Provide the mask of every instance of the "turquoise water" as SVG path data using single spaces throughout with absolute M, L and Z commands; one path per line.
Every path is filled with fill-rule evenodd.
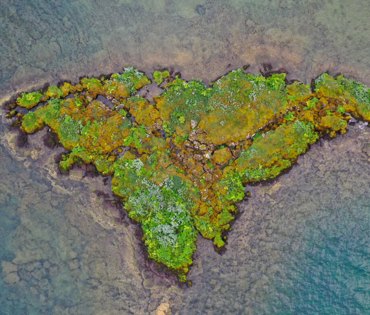
M 370 298 L 370 135 L 368 127 L 358 124 L 351 127 L 348 134 L 331 141 L 322 141 L 298 160 L 298 165 L 272 183 L 249 187 L 253 197 L 239 205 L 241 213 L 228 236 L 227 251 L 221 255 L 215 252 L 210 242 L 199 238 L 197 251 L 189 278 L 194 284 L 190 287 L 179 285 L 175 277 L 148 260 L 141 244 L 139 228 L 130 222 L 117 206 L 102 178 L 85 177 L 77 170 L 66 176 L 57 175 L 52 151 L 42 144 L 42 135 L 30 137 L 28 146 L 20 148 L 14 146 L 16 134 L 0 123 L 0 314 L 154 314 L 160 303 L 167 303 L 174 314 L 370 314 Z M 172 66 L 186 77 L 211 80 L 231 69 L 249 63 L 252 71 L 258 71 L 266 61 L 276 68 L 286 67 L 291 77 L 309 82 L 312 77 L 325 70 L 341 71 L 370 85 L 370 6 L 368 1 L 225 1 L 139 1 L 119 0 L 107 2 L 87 1 L 28 1 L 14 0 L 1 3 L 0 20 L 3 27 L 0 33 L 0 99 L 6 98 L 18 90 L 66 79 L 75 81 L 79 76 L 119 71 L 124 65 L 133 65 L 144 70 Z
M 323 219 L 319 218 L 306 222 L 306 234 L 301 253 L 290 257 L 292 261 L 285 266 L 286 270 L 284 277 L 276 276 L 274 286 L 277 294 L 271 294 L 267 300 L 267 307 L 260 313 L 281 314 L 367 314 L 370 310 L 370 273 L 369 227 L 370 217 L 368 200 L 359 199 L 352 205 L 329 209 L 330 215 Z

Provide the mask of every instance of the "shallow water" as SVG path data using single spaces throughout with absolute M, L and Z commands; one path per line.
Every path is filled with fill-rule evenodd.
M 74 80 L 84 75 L 108 73 L 121 70 L 123 66 L 131 65 L 143 70 L 165 67 L 173 67 L 181 72 L 185 78 L 197 78 L 212 80 L 230 70 L 250 63 L 252 70 L 258 71 L 263 63 L 271 63 L 276 68 L 285 68 L 294 79 L 309 81 L 323 71 L 344 72 L 370 84 L 370 22 L 368 18 L 370 10 L 370 2 L 366 0 L 297 1 L 261 0 L 234 0 L 230 1 L 212 0 L 169 1 L 165 0 L 112 0 L 108 2 L 88 0 L 81 1 L 1 0 L 0 20 L 2 24 L 0 54 L 0 91 L 3 97 L 30 86 L 59 81 L 63 79 Z
M 223 255 L 217 254 L 209 242 L 201 238 L 189 279 L 193 281 L 193 287 L 180 286 L 173 276 L 147 260 L 140 239 L 140 230 L 121 213 L 102 178 L 83 177 L 83 173 L 75 170 L 68 176 L 58 176 L 51 151 L 42 144 L 41 135 L 30 136 L 28 148 L 15 148 L 13 133 L 0 124 L 0 240 L 0 314 L 145 314 L 153 312 L 162 303 L 169 303 L 173 314 L 365 314 L 370 312 L 370 199 L 370 145 L 369 128 L 358 124 L 351 127 L 349 133 L 332 141 L 322 141 L 298 161 L 298 165 L 272 183 L 249 187 L 252 197 L 240 205 L 241 213 L 229 235 L 227 249 Z M 0 50 L 0 99 L 8 97 L 18 90 L 64 79 L 75 80 L 81 75 L 107 73 L 120 70 L 124 65 L 133 65 L 144 70 L 172 66 L 186 77 L 212 80 L 231 69 L 248 63 L 253 64 L 251 70 L 258 71 L 262 63 L 271 63 L 275 69 L 285 67 L 292 77 L 307 81 L 324 70 L 341 71 L 370 85 L 370 6 L 368 1 L 205 1 L 168 1 L 162 0 L 140 1 L 119 0 L 108 3 L 96 1 L 0 1 L 1 43 Z

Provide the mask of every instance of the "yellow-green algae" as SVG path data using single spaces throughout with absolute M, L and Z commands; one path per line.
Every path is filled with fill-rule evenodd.
M 140 88 L 151 83 L 145 74 L 133 68 L 127 68 L 122 73 L 100 78 L 83 78 L 76 84 L 65 82 L 57 86 L 51 86 L 44 91 L 37 91 L 21 94 L 10 108 L 13 116 L 17 106 L 29 110 L 24 114 L 18 114 L 23 132 L 34 133 L 47 125 L 57 135 L 61 144 L 67 151 L 60 161 L 60 169 L 66 171 L 78 162 L 93 163 L 100 173 L 112 176 L 112 191 L 121 198 L 129 216 L 141 225 L 149 257 L 177 272 L 181 281 L 185 281 L 196 247 L 196 240 L 198 233 L 214 242 L 216 247 L 225 246 L 225 235 L 237 212 L 236 203 L 244 199 L 245 185 L 274 178 L 287 169 L 321 137 L 327 134 L 332 137 L 345 132 L 351 116 L 366 121 L 370 121 L 370 90 L 362 84 L 341 76 L 334 77 L 325 73 L 316 79 L 313 91 L 308 85 L 298 82 L 287 84 L 285 74 L 274 74 L 267 77 L 247 73 L 241 69 L 232 71 L 208 86 L 199 81 L 186 81 L 178 77 L 171 78 L 167 71 L 153 73 L 155 83 L 163 85 L 164 91 L 152 101 L 138 95 Z
M 170 77 L 170 72 L 167 70 L 165 70 L 161 71 L 157 70 L 155 71 L 154 71 L 152 76 L 154 81 L 157 85 L 161 85 L 163 82 L 165 80 Z

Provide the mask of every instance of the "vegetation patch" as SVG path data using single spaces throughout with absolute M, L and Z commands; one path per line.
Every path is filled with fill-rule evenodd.
M 216 247 L 224 247 L 226 239 L 225 233 L 237 214 L 237 203 L 244 199 L 246 185 L 272 179 L 291 167 L 300 155 L 306 152 L 312 144 L 325 135 L 332 137 L 345 132 L 351 115 L 366 121 L 370 121 L 370 90 L 364 85 L 341 76 L 334 77 L 325 73 L 316 79 L 313 90 L 307 85 L 297 82 L 286 84 L 285 74 L 274 74 L 270 76 L 254 75 L 239 69 L 230 72 L 208 86 L 197 80 L 186 81 L 178 77 L 172 77 L 168 71 L 155 71 L 152 75 L 154 81 L 163 88 L 163 92 L 151 101 L 137 94 L 140 89 L 151 82 L 145 74 L 133 68 L 127 68 L 121 73 L 113 74 L 109 77 L 83 78 L 75 84 L 64 82 L 41 91 L 22 93 L 10 107 L 9 117 L 20 120 L 21 129 L 26 133 L 33 133 L 47 126 L 56 134 L 60 143 L 66 150 L 59 164 L 61 171 L 67 171 L 76 163 L 93 164 L 100 174 L 112 176 L 112 191 L 120 198 L 130 218 L 140 224 L 149 257 L 175 271 L 181 281 L 185 281 L 196 247 L 196 240 L 199 234 L 213 241 Z M 15 114 L 20 107 L 29 111 L 23 114 Z

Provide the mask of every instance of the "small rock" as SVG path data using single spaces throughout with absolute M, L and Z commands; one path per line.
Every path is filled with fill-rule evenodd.
M 72 180 L 79 181 L 83 178 L 84 174 L 83 170 L 81 169 L 71 169 L 69 172 L 69 176 Z
M 169 315 L 170 313 L 170 307 L 169 303 L 161 303 L 157 308 L 155 314 L 156 315 Z
M 363 154 L 364 152 L 369 158 L 370 156 L 370 143 L 364 143 L 361 149 L 362 149 Z
M 70 259 L 73 259 L 77 257 L 77 253 L 75 251 L 71 250 L 68 252 L 68 257 L 69 255 Z
M 206 159 L 210 159 L 212 154 L 212 151 L 207 151 L 207 153 L 206 151 L 204 155 L 203 155 Z
M 74 259 L 70 261 L 69 264 L 69 269 L 74 270 L 78 269 L 79 267 L 79 263 L 78 259 Z
M 40 155 L 40 151 L 38 149 L 34 149 L 30 151 L 30 156 L 32 160 L 36 160 L 38 159 Z
M 14 272 L 17 272 L 17 265 L 14 264 L 8 261 L 3 261 L 1 265 L 2 267 L 3 273 L 6 274 Z
M 6 274 L 6 276 L 4 278 L 5 282 L 11 285 L 17 283 L 20 279 L 17 273 L 13 272 L 13 273 Z
M 194 157 L 195 160 L 200 161 L 203 159 L 202 155 L 198 154 L 195 154 Z
M 51 267 L 49 266 L 51 266 L 49 261 L 45 261 L 43 264 L 43 268 L 47 269 Z
M 199 147 L 200 150 L 203 151 L 207 150 L 207 146 L 204 144 L 200 144 Z
M 191 120 L 191 128 L 194 129 L 195 129 L 197 125 L 197 121 L 193 120 Z
M 206 12 L 206 8 L 204 6 L 199 4 L 199 5 L 196 6 L 195 10 L 200 16 L 204 16 Z

